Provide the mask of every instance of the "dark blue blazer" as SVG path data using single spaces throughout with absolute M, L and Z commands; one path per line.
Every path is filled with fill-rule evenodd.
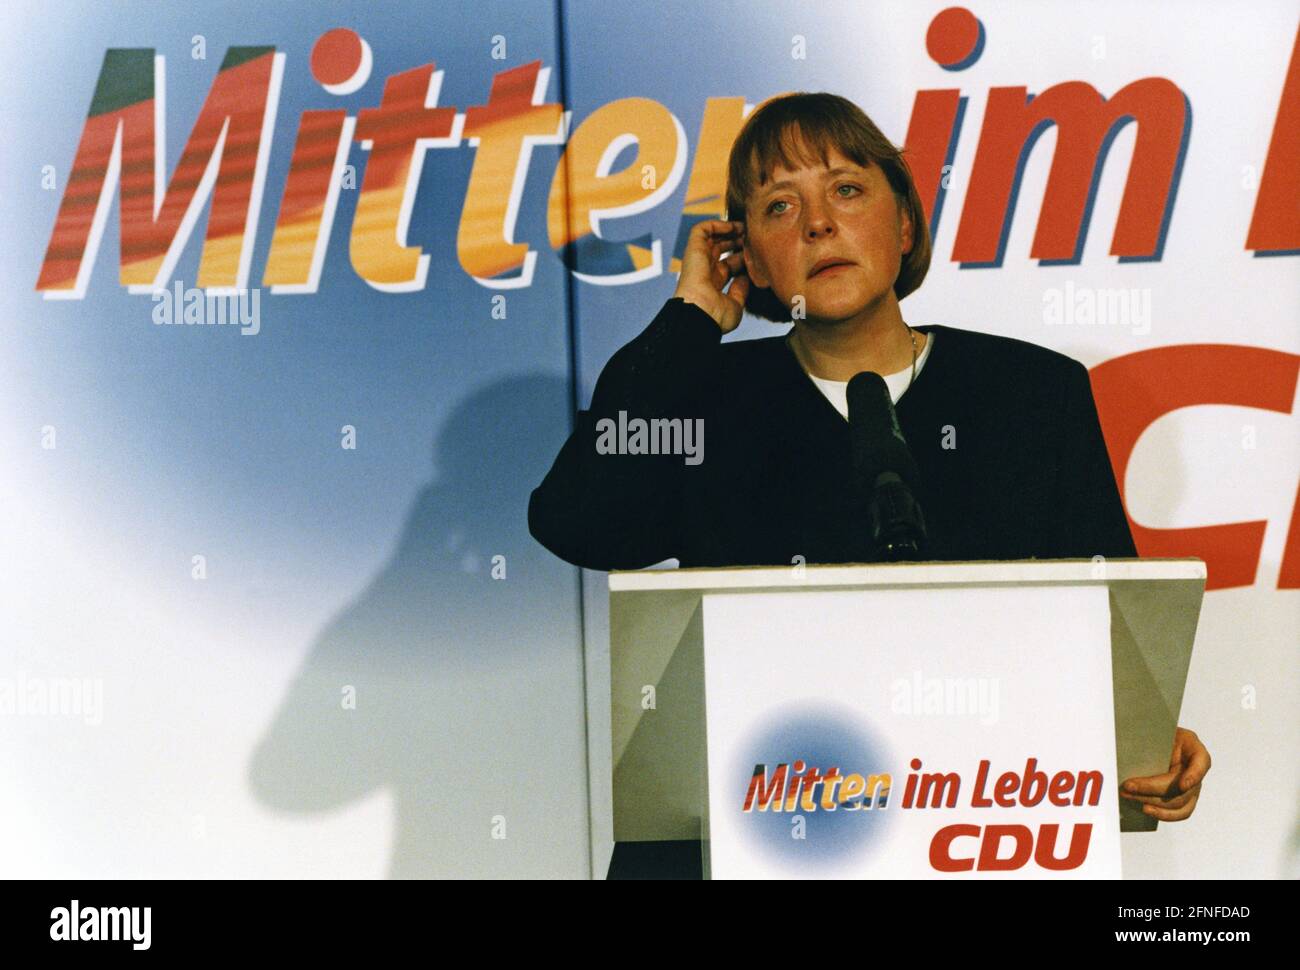
M 675 557 L 682 566 L 777 565 L 874 561 L 863 497 L 853 488 L 849 425 L 803 371 L 783 337 L 724 342 L 719 326 L 700 307 L 670 298 L 646 329 L 612 356 L 597 380 L 589 409 L 578 412 L 574 429 L 528 503 L 531 535 L 561 559 L 591 569 L 639 568 Z M 1086 367 L 1070 357 L 1025 341 L 933 324 L 915 328 L 938 338 L 917 378 L 896 404 L 896 414 L 921 475 L 917 493 L 928 531 L 926 560 L 1000 560 L 1137 556 L 1103 438 Z M 632 418 L 703 418 L 703 461 L 689 465 L 682 454 L 600 454 L 597 421 Z

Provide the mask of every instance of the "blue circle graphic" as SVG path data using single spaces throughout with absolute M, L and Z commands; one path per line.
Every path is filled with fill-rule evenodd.
M 879 839 L 897 809 L 903 777 L 892 778 L 894 790 L 887 795 L 883 786 L 876 789 L 876 799 L 861 796 L 851 800 L 862 805 L 854 810 L 841 799 L 842 781 L 831 787 L 834 797 L 828 797 L 825 783 L 814 784 L 806 795 L 807 781 L 814 772 L 823 777 L 835 767 L 841 780 L 854 773 L 866 780 L 872 775 L 892 775 L 892 765 L 883 745 L 852 711 L 832 711 L 820 706 L 816 709 L 792 708 L 777 712 L 768 726 L 740 745 L 743 757 L 732 765 L 726 782 L 736 797 L 730 799 L 748 842 L 767 857 L 795 869 L 816 870 L 854 858 L 861 859 Z M 785 810 L 787 803 L 773 796 L 764 810 L 757 795 L 749 812 L 742 809 L 759 765 L 765 766 L 761 784 L 770 797 L 780 764 L 786 765 L 786 795 L 794 792 L 795 777 L 803 779 L 792 811 Z

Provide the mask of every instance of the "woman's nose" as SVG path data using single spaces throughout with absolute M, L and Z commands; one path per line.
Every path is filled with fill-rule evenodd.
M 822 236 L 828 235 L 834 232 L 834 224 L 827 209 L 818 205 L 808 207 L 805 211 L 805 233 L 808 239 L 812 240 Z

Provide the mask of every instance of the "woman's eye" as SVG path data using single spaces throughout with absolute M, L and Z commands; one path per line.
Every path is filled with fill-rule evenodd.
M 863 193 L 861 187 L 851 183 L 843 183 L 836 187 L 837 192 L 841 198 L 852 198 Z M 776 206 L 784 206 L 788 207 L 789 203 L 783 200 L 776 200 L 769 204 L 766 210 L 767 214 L 772 215 L 779 215 L 786 211 L 785 207 L 777 210 Z M 841 190 L 845 189 L 851 190 L 846 193 Z

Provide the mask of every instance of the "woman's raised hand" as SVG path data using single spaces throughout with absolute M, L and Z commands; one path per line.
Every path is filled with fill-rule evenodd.
M 743 255 L 744 222 L 715 220 L 698 222 L 690 232 L 682 259 L 678 285 L 673 295 L 698 306 L 713 318 L 724 334 L 736 329 L 741 320 L 750 282 L 746 272 Z M 729 250 L 730 254 L 723 259 L 721 255 Z

